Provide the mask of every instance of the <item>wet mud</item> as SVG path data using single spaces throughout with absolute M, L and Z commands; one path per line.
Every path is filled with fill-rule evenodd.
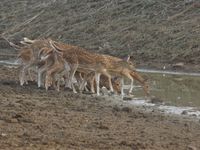
M 137 107 L 126 105 L 118 97 L 107 97 L 82 94 L 74 94 L 70 91 L 64 90 L 57 92 L 53 90 L 46 91 L 42 89 L 37 88 L 35 82 L 29 82 L 29 85 L 19 86 L 18 75 L 19 70 L 16 68 L 9 68 L 0 66 L 0 145 L 0 149 L 85 149 L 109 149 L 138 150 L 142 149 L 155 150 L 160 150 L 164 149 L 169 150 L 180 149 L 178 150 L 195 149 L 200 149 L 200 122 L 184 118 L 180 118 L 175 116 L 168 116 L 155 111 L 147 112 Z

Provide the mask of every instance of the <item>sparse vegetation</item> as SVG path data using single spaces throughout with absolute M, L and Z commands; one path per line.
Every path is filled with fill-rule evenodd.
M 1 14 L 0 17 L 0 33 L 4 35 L 11 40 L 17 42 L 23 37 L 26 36 L 31 38 L 46 37 L 52 37 L 57 40 L 80 46 L 90 50 L 122 57 L 129 53 L 133 54 L 136 63 L 139 64 L 151 66 L 156 66 L 159 64 L 168 64 L 180 62 L 191 65 L 200 63 L 199 55 L 200 49 L 199 43 L 200 41 L 200 28 L 199 24 L 200 20 L 199 15 L 200 15 L 199 2 L 196 0 L 189 1 L 183 0 L 127 0 L 105 0 L 101 1 L 89 0 L 42 0 L 44 1 L 36 0 L 19 0 L 15 1 L 9 0 L 2 0 L 0 7 Z

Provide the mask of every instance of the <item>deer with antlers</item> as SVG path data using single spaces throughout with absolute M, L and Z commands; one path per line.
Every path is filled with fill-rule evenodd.
M 48 48 L 49 52 L 54 52 L 51 57 L 48 57 L 49 60 L 46 62 L 51 62 L 52 56 L 56 61 L 55 56 L 60 59 L 64 58 L 65 62 L 68 62 L 70 66 L 70 70 L 69 81 L 75 94 L 76 92 L 72 82 L 75 72 L 80 70 L 87 75 L 92 72 L 96 75 L 92 76 L 96 79 L 97 95 L 99 95 L 99 83 L 101 74 L 108 78 L 109 89 L 114 92 L 111 79 L 112 76 L 121 76 L 121 94 L 124 95 L 123 88 L 124 77 L 128 77 L 131 81 L 131 87 L 129 92 L 132 92 L 133 79 L 137 80 L 141 83 L 146 94 L 148 94 L 148 87 L 145 81 L 135 70 L 134 66 L 128 59 L 125 61 L 119 58 L 107 55 L 102 55 L 94 53 L 89 52 L 81 48 L 74 46 L 58 42 L 53 41 L 49 39 L 47 40 L 30 40 L 25 37 L 23 44 L 26 44 L 20 52 L 19 58 L 23 58 L 23 62 L 25 62 L 23 68 L 21 72 L 24 75 L 21 75 L 20 84 L 23 85 L 24 81 L 23 81 L 25 70 L 30 67 L 35 65 L 39 66 L 39 62 L 43 62 L 45 57 L 43 56 L 41 57 L 42 59 L 38 61 L 39 56 L 44 50 L 44 48 Z M 39 67 L 39 71 L 41 69 L 38 74 L 38 86 L 42 85 L 41 84 L 41 79 L 40 74 L 48 70 L 52 70 L 47 73 L 45 83 L 46 89 L 52 82 L 50 76 L 54 76 L 55 72 L 60 72 L 56 69 L 48 69 L 51 67 Z M 55 63 L 56 64 L 63 64 L 63 62 Z M 57 68 L 56 65 L 51 68 Z M 60 56 L 62 52 L 62 57 Z
M 24 41 L 20 43 L 22 43 L 25 44 L 25 48 L 30 48 L 28 49 L 22 49 L 20 53 L 24 61 L 25 60 L 27 60 L 27 62 L 25 62 L 25 69 L 31 66 L 32 65 L 37 65 L 38 69 L 38 87 L 42 86 L 41 85 L 41 77 L 44 72 L 46 72 L 46 77 L 45 84 L 46 90 L 52 84 L 52 80 L 51 76 L 54 76 L 54 74 L 59 74 L 57 73 L 59 69 L 63 68 L 63 62 L 57 62 L 63 59 L 60 57 L 60 53 L 59 51 L 54 49 L 54 50 L 48 46 L 50 39 L 44 40 L 31 40 L 27 38 L 24 38 Z M 71 77 L 69 81 L 72 80 L 73 76 L 76 71 L 77 62 L 76 61 L 77 56 L 73 51 L 74 46 L 68 45 L 69 50 L 65 58 L 72 65 L 69 67 L 68 65 L 68 72 L 70 69 L 69 70 L 70 67 L 74 70 L 71 74 Z M 74 92 L 75 94 L 76 92 L 76 91 L 73 85 L 72 84 L 72 88 Z M 84 74 L 89 74 L 88 71 L 85 70 Z M 25 58 L 25 54 L 27 53 L 28 58 L 26 59 Z M 70 49 L 72 46 L 72 51 L 70 51 Z M 20 76 L 23 78 L 24 78 L 24 76 Z M 31 48 L 34 47 L 34 49 Z M 38 49 L 41 48 L 40 50 Z

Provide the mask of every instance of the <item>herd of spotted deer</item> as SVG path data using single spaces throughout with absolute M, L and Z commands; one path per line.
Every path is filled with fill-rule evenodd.
M 67 87 L 72 89 L 74 93 L 81 92 L 85 90 L 90 90 L 91 93 L 95 93 L 100 96 L 100 88 L 104 86 L 111 92 L 121 94 L 122 98 L 125 94 L 124 89 L 124 79 L 125 77 L 131 80 L 130 87 L 128 93 L 132 93 L 134 79 L 140 82 L 143 88 L 145 95 L 148 96 L 149 92 L 148 86 L 146 82 L 142 77 L 136 70 L 134 64 L 130 60 L 130 55 L 126 59 L 122 59 L 117 57 L 92 52 L 80 47 L 52 40 L 51 38 L 45 39 L 38 39 L 32 40 L 28 38 L 24 38 L 21 42 L 20 40 L 21 45 L 16 45 L 10 42 L 10 45 L 19 50 L 18 59 L 20 63 L 21 67 L 19 77 L 20 81 L 20 85 L 27 83 L 28 77 L 33 80 L 32 73 L 29 71 L 33 68 L 37 68 L 37 83 L 38 87 L 42 87 L 42 81 L 47 91 L 50 86 L 53 86 L 56 90 L 60 91 L 60 84 L 63 79 L 66 88 Z M 78 85 L 78 90 L 75 85 L 76 84 Z

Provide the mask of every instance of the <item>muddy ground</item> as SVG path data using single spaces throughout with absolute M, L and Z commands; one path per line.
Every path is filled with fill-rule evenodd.
M 199 57 L 200 49 L 200 28 L 199 23 L 200 5 L 198 0 L 132 0 L 47 0 L 1 0 L 0 7 L 0 60 L 16 58 L 17 52 L 9 46 L 8 42 L 3 39 L 2 35 L 17 45 L 23 37 L 36 38 L 45 38 L 49 37 L 59 41 L 72 44 L 83 47 L 91 51 L 108 54 L 119 57 L 123 57 L 132 54 L 137 68 L 140 67 L 163 69 L 164 65 L 167 70 L 171 69 L 185 71 L 200 72 L 200 61 Z M 157 112 L 147 112 L 142 109 L 136 107 L 124 105 L 118 98 L 108 97 L 96 97 L 91 95 L 81 94 L 74 94 L 70 91 L 66 91 L 57 92 L 51 89 L 47 92 L 43 89 L 38 89 L 34 82 L 24 87 L 19 86 L 18 77 L 18 69 L 10 69 L 0 65 L 0 149 L 59 149 L 107 149 L 138 150 L 142 149 L 153 150 L 193 150 L 200 149 L 200 123 L 197 121 L 170 116 L 166 116 Z
M 34 82 L 29 82 L 29 85 L 23 86 L 19 86 L 18 75 L 19 70 L 17 69 L 0 66 L 0 149 L 8 150 L 13 149 L 67 149 L 90 149 L 139 150 L 143 149 L 152 150 L 193 150 L 200 149 L 200 122 L 184 118 L 179 118 L 175 116 L 167 116 L 156 112 L 146 112 L 142 109 L 124 104 L 119 98 L 99 96 L 101 97 L 84 94 L 74 94 L 70 91 L 64 90 L 66 91 L 57 92 L 54 90 L 45 91 L 44 89 L 38 89 Z

